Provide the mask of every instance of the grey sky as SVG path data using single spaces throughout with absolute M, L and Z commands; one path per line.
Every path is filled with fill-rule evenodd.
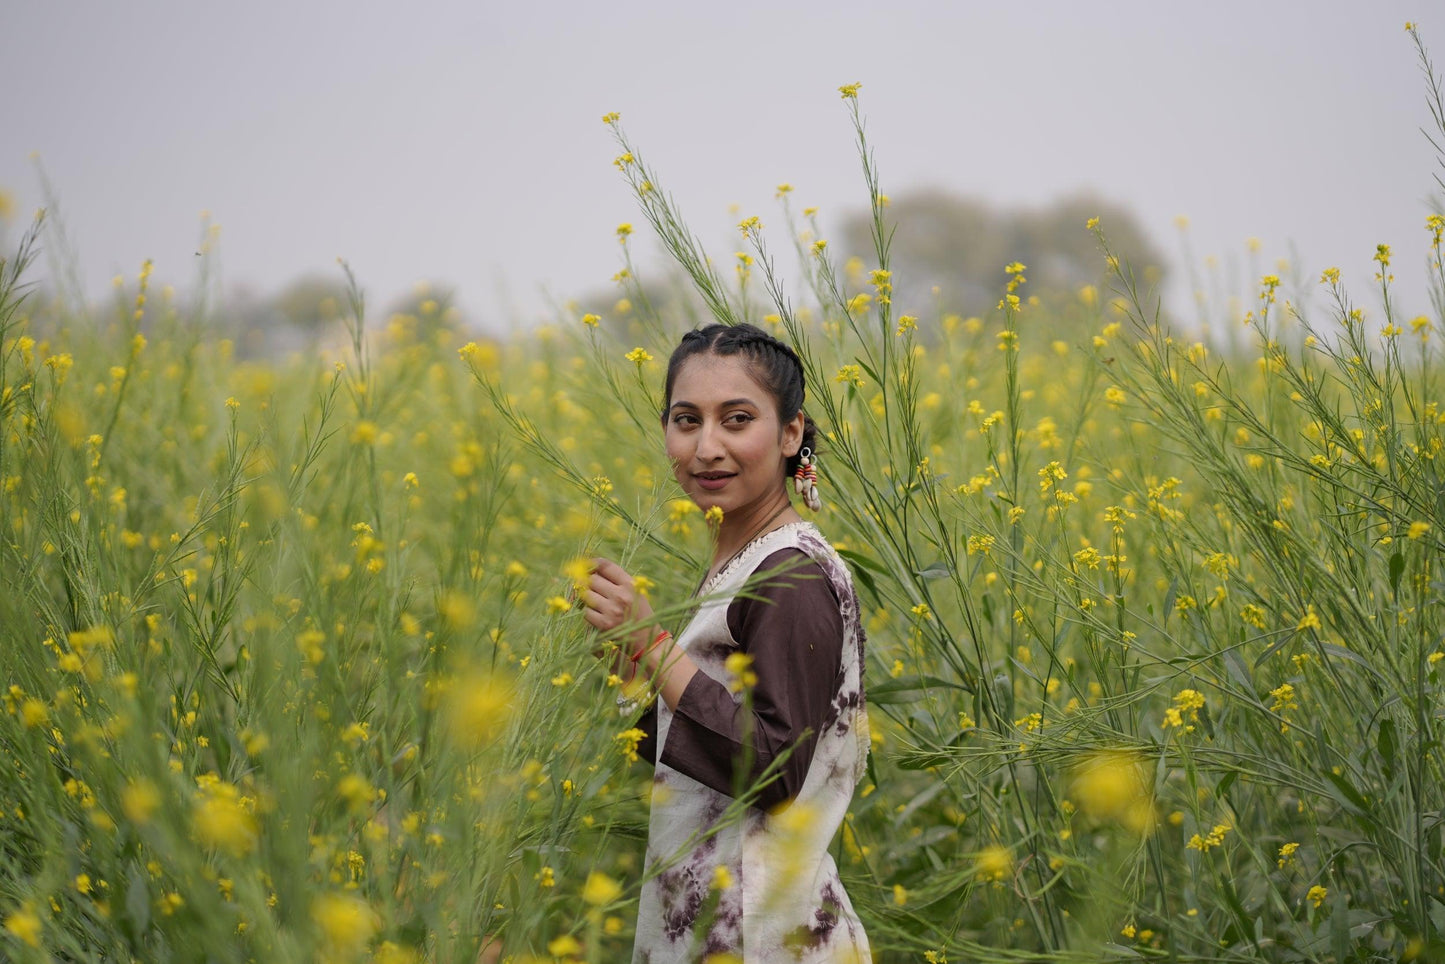
M 1418 128 L 1428 122 L 1423 83 L 1403 22 L 1418 18 L 1424 38 L 1445 62 L 1445 16 L 1434 22 L 1422 2 L 1200 3 L 727 3 L 186 3 L 8 0 L 0 16 L 0 182 L 27 212 L 41 203 L 30 152 L 42 156 L 93 294 L 153 256 L 158 279 L 188 284 L 203 208 L 223 227 L 221 267 L 227 282 L 271 290 L 306 272 L 330 272 L 345 255 L 378 306 L 425 277 L 456 285 L 462 305 L 483 324 L 528 323 L 545 313 L 543 289 L 560 299 L 604 289 L 619 265 L 614 226 L 640 219 L 611 160 L 616 152 L 600 117 L 612 109 L 716 255 L 737 248 L 731 203 L 776 229 L 774 185 L 792 182 L 796 205 L 820 205 L 824 224 L 865 197 L 838 84 L 858 81 L 886 192 L 928 183 L 1004 203 L 1038 204 L 1084 188 L 1131 205 L 1162 249 L 1180 254 L 1173 216 L 1187 214 L 1197 263 L 1212 254 L 1237 266 L 1245 286 L 1296 246 L 1309 280 L 1336 263 L 1365 305 L 1375 243 L 1393 244 L 1403 310 L 1424 311 L 1425 205 L 1436 161 Z M 1189 288 L 1179 284 L 1169 302 L 1188 310 Z M 1252 266 L 1244 242 L 1252 236 L 1263 244 Z M 656 257 L 649 238 L 639 238 L 640 260 Z

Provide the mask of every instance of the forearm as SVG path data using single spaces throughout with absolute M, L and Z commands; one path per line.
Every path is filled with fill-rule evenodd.
M 658 760 L 723 794 L 735 795 L 739 787 L 752 788 L 766 772 L 775 771 L 776 776 L 757 792 L 756 804 L 767 809 L 796 795 L 803 784 L 816 740 L 812 732 L 800 732 L 770 709 L 759 707 L 749 699 L 739 703 L 727 686 L 700 672 L 694 675 L 675 709 L 666 745 L 657 747 Z
M 698 671 L 698 666 L 669 634 L 659 640 L 634 663 L 635 673 L 651 683 L 651 688 L 674 711 L 688 684 Z

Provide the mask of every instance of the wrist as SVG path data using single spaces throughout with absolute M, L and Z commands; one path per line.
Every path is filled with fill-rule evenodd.
M 628 658 L 631 663 L 637 664 L 659 647 L 663 645 L 672 638 L 671 633 L 665 629 L 662 629 L 652 637 L 650 642 L 636 649 Z

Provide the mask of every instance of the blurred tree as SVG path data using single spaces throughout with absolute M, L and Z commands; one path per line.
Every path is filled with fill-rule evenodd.
M 306 275 L 293 281 L 279 292 L 270 302 L 278 322 L 300 329 L 309 334 L 318 334 L 336 324 L 348 309 L 344 280 L 330 275 Z
M 314 351 L 318 345 L 333 339 L 338 335 L 340 321 L 347 309 L 344 280 L 323 275 L 305 275 L 291 282 L 274 295 L 267 298 L 244 286 L 229 291 L 217 322 L 234 341 L 238 358 L 279 357 L 291 351 Z
M 388 333 L 392 339 L 426 341 L 433 340 L 442 329 L 458 332 L 467 330 L 467 324 L 455 304 L 456 292 L 452 287 L 422 281 L 414 285 L 411 292 L 392 303 L 386 314 Z
M 895 227 L 891 249 L 894 312 L 921 315 L 937 302 L 948 313 L 982 315 L 996 307 L 1006 283 L 1005 265 L 1019 261 L 1027 266 L 1028 283 L 1022 294 L 1046 300 L 1073 295 L 1084 285 L 1099 284 L 1106 274 L 1104 259 L 1094 235 L 1084 227 L 1089 218 L 1098 217 L 1113 252 L 1132 269 L 1142 288 L 1157 287 L 1164 278 L 1165 261 L 1127 208 L 1089 195 L 1070 196 L 1039 208 L 1000 208 L 934 188 L 893 197 L 885 210 L 885 223 Z M 876 262 L 867 210 L 847 214 L 841 230 L 842 248 L 871 268 Z
M 221 322 L 228 336 L 234 338 L 239 357 L 279 357 L 291 351 L 315 352 L 321 346 L 346 343 L 350 308 L 344 277 L 332 277 L 328 275 L 306 275 L 294 280 L 272 296 L 261 295 L 243 286 L 228 293 Z M 376 328 L 380 319 L 384 319 L 385 334 L 393 343 L 402 344 L 434 339 L 444 330 L 459 332 L 465 328 L 451 288 L 420 281 L 408 294 L 394 301 L 382 315 L 370 307 L 366 309 L 368 328 Z

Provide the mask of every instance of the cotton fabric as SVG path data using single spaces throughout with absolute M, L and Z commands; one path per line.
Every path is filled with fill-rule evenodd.
M 675 641 L 699 667 L 672 711 L 658 699 L 636 724 L 648 734 L 638 752 L 656 761 L 646 861 L 652 875 L 641 890 L 633 964 L 701 961 L 709 954 L 731 952 L 750 962 L 870 962 L 867 937 L 843 887 L 829 849 L 864 770 L 869 741 L 863 685 L 864 638 L 856 593 L 846 566 L 812 523 L 787 524 L 754 541 L 699 590 L 702 605 Z M 748 709 L 725 666 L 729 654 L 748 653 L 757 676 Z M 751 807 L 729 809 L 737 786 L 746 787 L 791 749 Z M 752 746 L 754 765 L 738 774 L 743 747 Z

